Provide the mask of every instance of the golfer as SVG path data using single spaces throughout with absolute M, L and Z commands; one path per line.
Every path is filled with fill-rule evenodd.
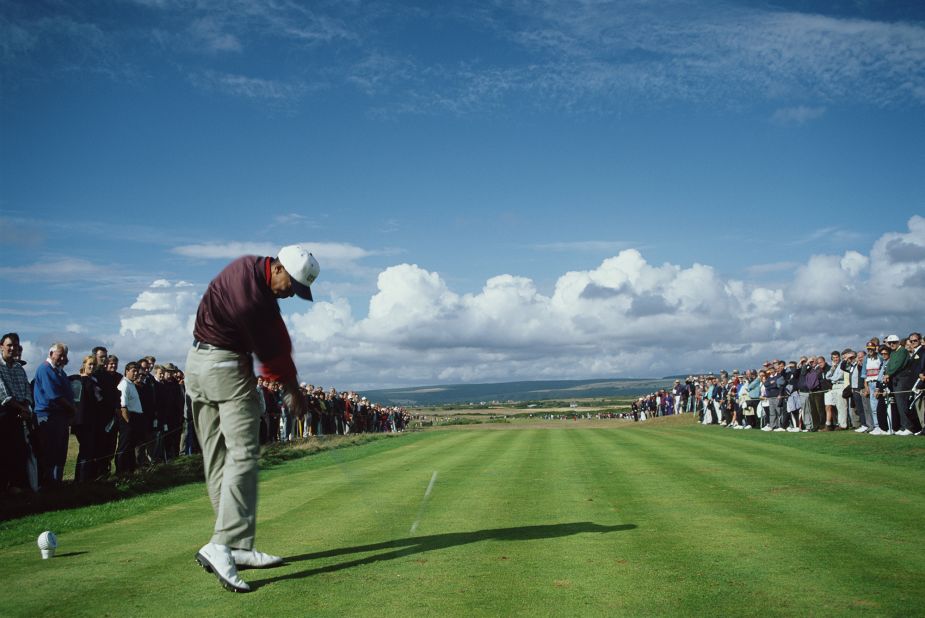
M 290 338 L 276 299 L 296 296 L 312 301 L 311 286 L 319 272 L 319 266 L 312 254 L 296 244 L 281 248 L 277 257 L 244 256 L 233 261 L 210 283 L 199 305 L 194 326 L 194 340 L 186 361 L 186 388 L 191 401 L 194 426 L 202 447 L 206 482 L 216 517 L 213 537 L 197 554 L 195 559 L 206 571 L 214 574 L 227 590 L 247 593 L 251 588 L 238 575 L 238 567 L 265 568 L 283 564 L 282 558 L 254 550 L 257 497 L 260 410 L 251 354 L 256 355 L 264 378 L 281 383 L 285 402 L 291 412 L 299 417 L 305 415 L 306 403 L 298 384 Z

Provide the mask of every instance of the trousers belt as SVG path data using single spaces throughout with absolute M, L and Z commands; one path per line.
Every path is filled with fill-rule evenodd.
M 193 347 L 200 350 L 219 350 L 220 348 L 204 342 L 194 339 L 193 342 Z

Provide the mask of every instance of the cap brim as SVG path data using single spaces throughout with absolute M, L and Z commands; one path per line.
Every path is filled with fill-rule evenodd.
M 291 277 L 291 282 L 293 291 L 297 296 L 301 298 L 309 301 L 313 301 L 312 293 L 310 287 L 303 284 L 299 282 L 294 278 Z

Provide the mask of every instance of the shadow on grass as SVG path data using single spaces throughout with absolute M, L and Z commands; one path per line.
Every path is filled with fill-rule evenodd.
M 89 553 L 86 551 L 73 551 L 71 552 L 67 552 L 55 555 L 56 558 L 65 558 L 78 556 L 83 555 Z
M 586 522 L 570 523 L 491 529 L 467 532 L 459 532 L 399 539 L 373 544 L 334 549 L 288 557 L 285 564 L 339 556 L 389 550 L 382 553 L 260 580 L 248 582 L 254 588 L 276 582 L 303 578 L 324 573 L 329 573 L 383 561 L 393 560 L 401 557 L 489 540 L 513 541 L 549 539 L 584 533 L 606 533 L 632 530 L 637 528 L 636 524 L 614 525 L 609 526 Z
M 101 480 L 79 483 L 67 481 L 58 486 L 35 493 L 25 493 L 14 496 L 3 496 L 0 500 L 0 522 L 45 512 L 101 504 L 165 490 L 179 486 L 194 483 L 204 483 L 202 455 L 181 456 L 169 462 L 141 469 L 126 475 L 117 475 Z M 320 452 L 361 445 L 398 434 L 359 434 L 350 436 L 338 436 L 320 439 L 311 438 L 289 443 L 266 444 L 261 450 L 260 463 L 261 470 L 268 470 L 292 460 L 304 458 Z

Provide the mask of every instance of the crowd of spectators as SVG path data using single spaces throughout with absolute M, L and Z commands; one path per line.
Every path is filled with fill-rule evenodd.
M 199 452 L 182 370 L 171 363 L 158 364 L 152 355 L 126 363 L 120 374 L 118 357 L 99 346 L 82 358 L 78 373 L 69 376 L 63 369 L 69 362 L 67 345 L 55 342 L 30 383 L 27 378 L 18 334 L 6 333 L 0 341 L 0 493 L 52 487 L 62 482 L 71 433 L 79 444 L 73 480 L 80 482 L 121 474 Z M 797 361 L 771 360 L 758 369 L 688 377 L 684 382 L 632 401 L 630 414 L 634 420 L 692 412 L 700 422 L 735 429 L 758 429 L 775 432 L 854 431 L 871 435 L 925 435 L 925 353 L 920 332 L 901 339 L 895 335 L 870 339 L 861 351 L 848 348 L 823 356 L 803 356 Z M 288 411 L 279 384 L 258 379 L 255 394 L 262 407 L 260 443 L 353 433 L 403 431 L 411 417 L 403 408 L 383 406 L 355 393 L 302 384 L 310 412 L 300 419 Z
M 289 413 L 281 396 L 279 383 L 258 379 L 258 393 L 263 412 L 260 433 L 262 443 L 272 442 L 327 435 L 344 435 L 352 433 L 394 433 L 403 431 L 407 425 L 410 417 L 404 408 L 386 406 L 369 402 L 366 397 L 352 391 L 339 393 L 333 387 L 326 391 L 321 387 L 308 384 L 300 385 L 308 402 L 309 413 L 300 419 Z
M 882 341 L 876 337 L 870 339 L 862 350 L 846 349 L 832 351 L 829 356 L 803 356 L 797 361 L 770 360 L 759 369 L 722 371 L 715 375 L 689 376 L 684 383 L 677 379 L 673 388 L 641 397 L 632 404 L 633 409 L 656 417 L 683 412 L 694 413 L 702 424 L 714 424 L 733 429 L 758 429 L 777 432 L 804 432 L 850 430 L 871 435 L 925 436 L 925 350 L 920 332 L 913 332 L 904 339 L 892 334 Z
M 687 393 L 697 384 L 690 378 L 684 387 L 680 385 L 680 380 L 676 380 L 674 389 L 670 390 L 661 389 L 654 393 L 640 397 L 631 403 L 631 414 L 634 421 L 645 420 L 650 417 L 673 415 L 684 411 L 681 406 L 686 405 Z M 682 403 L 682 393 L 685 399 Z
M 178 457 L 200 453 L 184 383 L 184 372 L 172 363 L 158 364 L 152 355 L 125 364 L 120 374 L 120 360 L 103 346 L 97 347 L 81 359 L 78 374 L 67 375 L 64 368 L 69 364 L 69 348 L 61 342 L 51 345 L 47 359 L 37 367 L 32 382 L 27 379 L 18 334 L 6 333 L 0 341 L 0 494 L 52 488 L 62 483 L 71 433 L 78 443 L 74 472 L 75 483 L 134 473 L 136 469 L 167 462 Z M 381 406 L 353 392 L 340 393 L 305 384 L 301 385 L 309 401 L 309 413 L 298 419 L 288 410 L 278 384 L 258 379 L 255 395 L 262 407 L 260 443 L 281 442 L 302 438 L 368 432 L 403 432 L 410 417 L 403 408 Z

